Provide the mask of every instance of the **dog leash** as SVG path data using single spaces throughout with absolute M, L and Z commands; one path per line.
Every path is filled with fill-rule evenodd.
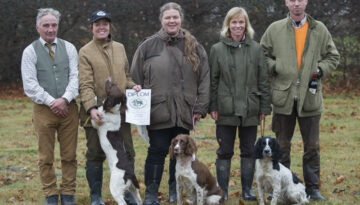
M 266 118 L 260 120 L 261 137 L 264 137 L 264 133 L 265 123 L 265 119 Z

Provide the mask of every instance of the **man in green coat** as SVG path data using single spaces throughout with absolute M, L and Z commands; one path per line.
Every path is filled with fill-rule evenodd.
M 296 120 L 298 121 L 304 145 L 303 166 L 303 171 L 307 194 L 314 200 L 326 200 L 319 192 L 320 172 L 319 123 L 323 107 L 322 102 L 322 91 L 321 78 L 335 69 L 339 60 L 339 54 L 332 39 L 331 35 L 323 23 L 317 21 L 305 13 L 306 6 L 308 2 L 307 0 L 284 0 L 289 10 L 289 15 L 285 18 L 275 22 L 270 25 L 262 37 L 261 41 L 272 78 L 272 94 L 271 99 L 274 113 L 273 118 L 272 128 L 281 147 L 284 152 L 280 162 L 290 168 L 290 160 L 291 140 L 293 136 Z

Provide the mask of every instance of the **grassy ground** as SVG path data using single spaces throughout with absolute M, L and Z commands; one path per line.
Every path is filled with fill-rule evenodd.
M 312 204 L 359 204 L 360 192 L 360 133 L 360 96 L 325 96 L 325 109 L 321 121 L 321 133 L 320 137 L 321 145 L 321 192 L 329 200 L 325 202 L 312 202 Z M 37 164 L 37 139 L 34 134 L 31 120 L 32 112 L 32 104 L 26 97 L 13 100 L 0 100 L 0 140 L 0 204 L 44 204 L 44 199 L 39 180 L 39 174 Z M 198 124 L 196 139 L 199 150 L 197 155 L 199 159 L 209 166 L 211 172 L 216 175 L 214 162 L 216 158 L 215 152 L 217 147 L 214 122 L 208 117 Z M 83 129 L 79 127 L 79 142 L 77 154 L 78 158 L 77 187 L 76 198 L 77 204 L 89 204 L 89 190 L 85 176 L 85 158 L 86 142 Z M 230 184 L 230 200 L 225 204 L 258 204 L 255 202 L 249 203 L 243 202 L 240 196 L 241 192 L 238 139 L 235 146 L 236 150 L 233 160 Z M 140 183 L 142 199 L 144 196 L 143 168 L 147 152 L 147 146 L 138 135 L 136 130 L 133 130 L 134 144 L 136 151 L 136 173 Z M 302 179 L 301 157 L 303 152 L 303 145 L 297 126 L 292 145 L 292 170 Z M 168 204 L 168 187 L 167 183 L 168 175 L 168 162 L 164 171 L 160 190 L 161 204 Z M 106 167 L 103 190 L 103 199 L 109 204 L 115 204 L 108 189 L 109 173 L 107 166 Z M 56 144 L 56 174 L 61 179 L 59 151 Z M 270 129 L 271 117 L 267 117 L 265 135 L 275 136 Z M 256 187 L 253 191 L 257 194 Z

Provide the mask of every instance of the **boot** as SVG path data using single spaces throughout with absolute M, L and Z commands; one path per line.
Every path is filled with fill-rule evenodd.
M 254 175 L 255 161 L 253 158 L 241 158 L 241 174 L 242 192 L 242 196 L 244 199 L 245 200 L 256 201 L 256 197 L 251 188 L 252 186 L 253 179 Z
M 224 194 L 224 199 L 227 200 L 228 200 L 228 188 L 230 173 L 231 164 L 231 160 L 230 159 L 226 160 L 216 159 L 216 169 L 217 181 L 222 190 Z
M 126 201 L 127 205 L 137 205 L 137 203 L 134 198 L 132 194 L 128 191 L 126 191 L 124 195 L 124 200 Z
M 145 183 L 146 187 L 145 194 L 145 198 L 143 204 L 144 205 L 160 205 L 160 204 L 158 200 L 158 191 L 161 180 L 164 167 L 163 165 L 146 164 L 145 167 Z
M 90 191 L 91 205 L 105 205 L 105 203 L 103 202 L 101 197 L 103 172 L 103 163 L 101 162 L 91 162 L 87 161 L 86 164 L 86 177 L 89 185 Z
M 306 188 L 306 192 L 309 197 L 310 195 L 310 199 L 317 201 L 318 200 L 326 201 L 326 198 L 321 195 L 318 189 L 312 189 Z
M 176 181 L 175 174 L 176 160 L 174 159 L 175 160 L 170 160 L 169 169 L 169 187 L 169 202 L 171 203 L 175 203 L 177 200 Z
M 45 205 L 58 205 L 58 195 L 54 195 L 46 197 L 45 201 Z
M 74 195 L 60 195 L 61 203 L 61 205 L 75 205 L 75 200 Z

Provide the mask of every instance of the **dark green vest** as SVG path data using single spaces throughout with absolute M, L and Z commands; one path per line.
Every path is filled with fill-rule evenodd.
M 55 60 L 52 60 L 48 52 L 41 43 L 39 39 L 33 42 L 32 44 L 36 53 L 37 57 L 36 67 L 37 71 L 37 78 L 40 85 L 47 92 L 56 99 L 62 97 L 63 93 L 64 94 L 69 81 L 69 60 L 66 49 L 64 41 L 58 38 L 56 47 L 55 56 Z

